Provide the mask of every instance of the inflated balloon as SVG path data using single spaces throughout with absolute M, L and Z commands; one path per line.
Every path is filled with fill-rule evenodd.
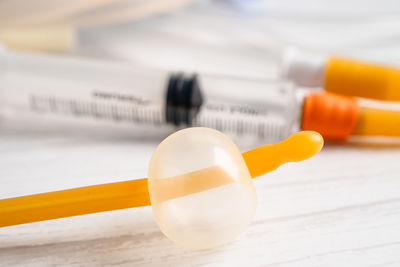
M 249 171 L 240 152 L 234 143 L 225 135 L 218 131 L 206 128 L 192 128 L 174 133 L 164 140 L 157 148 L 152 157 L 149 167 L 148 178 L 150 198 L 155 218 L 162 232 L 169 238 L 178 244 L 186 247 L 200 249 L 217 246 L 232 240 L 245 229 L 250 222 L 255 212 L 257 203 L 255 188 Z

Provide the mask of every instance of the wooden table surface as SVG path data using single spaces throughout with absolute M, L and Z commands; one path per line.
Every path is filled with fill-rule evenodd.
M 233 242 L 220 248 L 202 251 L 190 251 L 174 245 L 160 232 L 154 220 L 150 207 L 145 207 L 87 215 L 10 227 L 0 229 L 0 266 L 93 266 L 106 265 L 129 266 L 139 265 L 150 266 L 400 266 L 400 145 L 363 145 L 355 143 L 328 143 L 319 155 L 302 163 L 288 164 L 255 180 L 258 199 L 257 212 L 249 228 Z M 151 64 L 160 68 L 183 68 L 252 76 L 276 77 L 276 69 L 268 45 L 274 42 L 298 45 L 305 48 L 310 42 L 321 51 L 333 51 L 393 63 L 399 62 L 400 54 L 396 40 L 388 38 L 379 43 L 374 34 L 370 33 L 375 45 L 364 46 L 360 36 L 354 36 L 354 47 L 344 37 L 337 41 L 337 46 L 311 42 L 309 38 L 296 36 L 296 28 L 285 32 L 288 21 L 267 20 L 259 27 L 247 32 L 245 26 L 235 22 L 237 18 L 223 8 L 214 9 L 206 2 L 170 14 L 132 23 L 82 31 L 82 43 L 76 54 L 91 57 L 100 57 Z M 43 192 L 81 186 L 145 177 L 150 157 L 159 140 L 123 137 L 105 133 L 94 138 L 87 133 L 63 133 L 31 129 L 9 122 L 4 124 L 0 132 L 0 198 Z M 343 35 L 352 36 L 354 28 L 343 28 Z M 386 25 L 375 25 L 376 32 Z M 208 18 L 203 25 L 201 18 Z M 235 30 L 228 25 L 239 26 Z M 177 23 L 184 19 L 188 23 Z M 394 31 L 393 21 L 389 21 Z

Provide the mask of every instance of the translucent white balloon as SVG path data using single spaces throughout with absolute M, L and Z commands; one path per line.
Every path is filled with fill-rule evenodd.
M 157 148 L 153 155 L 149 166 L 148 179 L 150 198 L 155 218 L 162 232 L 171 240 L 182 246 L 194 249 L 202 249 L 214 247 L 229 242 L 242 232 L 250 222 L 255 212 L 257 199 L 254 186 L 249 172 L 240 152 L 234 143 L 225 135 L 218 131 L 207 128 L 189 128 L 177 132 L 166 138 Z

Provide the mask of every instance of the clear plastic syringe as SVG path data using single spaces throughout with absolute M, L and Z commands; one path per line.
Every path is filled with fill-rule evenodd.
M 1 115 L 4 120 L 13 120 L 25 116 L 30 117 L 25 123 L 34 125 L 48 121 L 65 124 L 69 130 L 74 128 L 74 124 L 102 125 L 111 128 L 123 127 L 133 130 L 145 127 L 154 132 L 166 133 L 186 126 L 201 126 L 213 128 L 224 132 L 233 137 L 248 138 L 265 142 L 273 142 L 283 139 L 298 128 L 301 106 L 296 99 L 294 91 L 290 84 L 283 82 L 258 80 L 206 74 L 190 75 L 143 68 L 132 65 L 116 64 L 91 60 L 41 54 L 31 54 L 5 50 L 0 53 L 0 91 Z

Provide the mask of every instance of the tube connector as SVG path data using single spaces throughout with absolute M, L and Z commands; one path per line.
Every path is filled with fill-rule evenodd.
M 320 91 L 318 92 L 309 92 L 305 99 L 303 109 L 303 113 L 301 125 L 301 130 L 311 130 L 319 132 L 324 138 L 336 140 L 345 140 L 352 134 L 356 126 L 360 112 L 360 108 L 356 99 L 342 96 L 327 92 Z

